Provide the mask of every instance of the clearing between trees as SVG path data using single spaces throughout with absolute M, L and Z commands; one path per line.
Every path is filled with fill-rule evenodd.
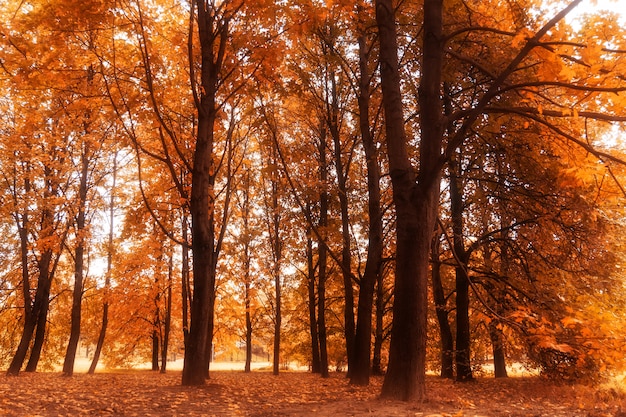
M 523 416 L 594 417 L 626 417 L 626 390 L 620 382 L 592 387 L 580 385 L 556 384 L 538 377 L 497 379 L 481 378 L 471 383 L 457 383 L 435 377 L 427 378 L 428 399 L 421 403 L 378 400 L 382 378 L 373 378 L 370 387 L 351 386 L 344 373 L 334 373 L 327 379 L 305 372 L 285 372 L 276 377 L 268 372 L 212 372 L 211 378 L 204 387 L 182 387 L 180 372 L 160 373 L 128 370 L 91 375 L 81 374 L 66 378 L 59 373 L 23 373 L 17 377 L 0 375 L 0 415 L 8 417 L 31 416 L 241 416 L 259 417 L 282 416 L 470 416 L 519 417 Z

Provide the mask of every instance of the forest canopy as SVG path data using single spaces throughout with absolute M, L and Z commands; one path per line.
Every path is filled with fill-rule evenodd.
M 119 0 L 5 0 L 0 7 L 0 226 L 0 367 L 11 374 L 62 365 L 64 374 L 72 375 L 77 354 L 111 367 L 148 362 L 165 373 L 168 361 L 183 357 L 182 385 L 201 385 L 210 377 L 210 361 L 243 360 L 248 372 L 253 358 L 271 362 L 274 374 L 294 363 L 327 377 L 331 369 L 345 369 L 353 384 L 367 385 L 370 375 L 385 373 L 382 396 L 406 400 L 424 398 L 426 370 L 460 381 L 471 381 L 491 363 L 491 374 L 504 378 L 515 362 L 554 378 L 595 380 L 624 370 L 626 311 L 624 217 L 626 158 L 626 23 L 616 11 L 585 7 L 586 1 L 379 0 L 371 1 Z

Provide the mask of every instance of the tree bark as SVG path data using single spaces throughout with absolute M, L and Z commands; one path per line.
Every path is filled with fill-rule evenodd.
M 381 266 L 383 246 L 383 235 L 380 184 L 380 169 L 378 159 L 378 151 L 369 127 L 370 74 L 368 69 L 369 57 L 367 49 L 365 35 L 361 34 L 358 38 L 359 48 L 359 66 L 360 70 L 358 103 L 359 109 L 359 127 L 367 164 L 368 202 L 369 227 L 367 260 L 364 273 L 360 281 L 354 352 L 354 363 L 350 383 L 358 385 L 368 385 L 371 367 L 370 362 L 372 342 L 372 317 L 374 297 L 374 287 L 381 273 Z
M 347 184 L 347 175 L 348 167 L 344 167 L 339 126 L 339 108 L 336 81 L 333 73 L 331 73 L 331 102 L 327 104 L 327 115 L 329 130 L 334 145 L 334 158 L 339 198 L 342 229 L 341 227 L 342 243 L 341 265 L 344 291 L 344 337 L 345 341 L 348 367 L 347 376 L 350 377 L 353 366 L 355 342 L 354 292 L 353 287 L 353 277 L 351 269 L 351 245 L 349 215 L 349 208 Z
M 27 212 L 21 215 L 15 214 L 16 221 L 20 239 L 20 248 L 22 281 L 22 294 L 24 306 L 24 321 L 20 341 L 10 364 L 7 370 L 7 375 L 18 375 L 20 371 L 28 351 L 29 346 L 36 327 L 36 320 L 37 312 L 33 310 L 36 306 L 32 300 L 29 269 L 28 244 L 28 235 L 29 217 Z M 25 186 L 24 188 L 26 192 L 30 191 L 29 179 L 25 179 Z
M 246 330 L 245 334 L 246 350 L 244 372 L 248 373 L 251 372 L 252 350 L 252 336 L 253 332 L 252 327 L 251 313 L 250 284 L 248 280 L 245 284 L 244 292 L 245 290 L 245 307 L 246 311 L 245 314 Z
M 159 358 L 160 354 L 159 345 L 159 335 L 157 330 L 153 329 L 151 337 L 152 344 L 151 363 L 151 371 L 159 371 Z
M 117 151 L 113 158 L 112 182 L 109 206 L 109 225 L 107 251 L 107 264 L 105 276 L 105 281 L 103 290 L 104 294 L 101 325 L 92 361 L 87 374 L 94 374 L 97 367 L 106 336 L 106 332 L 108 324 L 109 297 L 111 282 L 111 276 L 113 257 L 114 219 L 115 195 L 117 176 Z
M 469 381 L 473 380 L 471 364 L 471 334 L 469 312 L 470 301 L 469 296 L 469 280 L 467 269 L 470 253 L 466 250 L 464 242 L 463 209 L 464 210 L 462 197 L 463 189 L 460 178 L 460 163 L 452 156 L 449 162 L 450 175 L 449 179 L 450 201 L 453 235 L 453 248 L 456 262 L 455 273 L 456 295 L 456 348 L 455 353 L 456 381 Z
M 69 376 L 73 375 L 75 359 L 81 332 L 82 300 L 83 293 L 85 238 L 87 193 L 88 189 L 87 183 L 89 172 L 89 162 L 88 157 L 89 145 L 85 142 L 81 157 L 81 171 L 80 175 L 78 211 L 76 219 L 76 245 L 74 257 L 74 284 L 72 300 L 70 336 L 64 361 L 63 370 L 64 375 Z
M 398 59 L 394 8 L 390 0 L 376 0 L 376 15 L 379 32 L 381 76 L 388 158 L 396 213 L 396 266 L 392 331 L 389 354 L 389 364 L 382 388 L 382 397 L 408 401 L 424 399 L 425 395 L 425 383 L 429 266 L 430 248 L 438 208 L 442 133 L 442 106 L 440 94 L 442 59 L 442 0 L 424 0 L 424 31 L 422 74 L 419 87 L 420 120 L 421 136 L 418 176 L 409 158 L 405 131 Z
M 431 269 L 433 293 L 434 305 L 440 333 L 441 357 L 441 368 L 440 377 L 445 378 L 454 379 L 454 340 L 449 321 L 449 312 L 447 306 L 447 302 L 441 278 L 440 243 L 440 234 L 433 239 L 432 250 L 432 265 Z
M 327 267 L 327 260 L 328 256 L 326 243 L 322 240 L 327 234 L 326 230 L 328 223 L 329 198 L 326 188 L 328 177 L 326 157 L 326 133 L 323 129 L 320 135 L 319 149 L 319 172 L 321 188 L 319 196 L 319 202 L 320 208 L 318 227 L 321 233 L 318 239 L 318 278 L 317 299 L 318 309 L 317 318 L 320 355 L 320 373 L 323 378 L 329 378 L 326 323 L 325 318 L 325 314 Z
M 494 369 L 494 374 L 495 378 L 505 378 L 508 376 L 506 366 L 506 359 L 504 347 L 504 339 L 502 330 L 498 326 L 497 321 L 491 321 L 489 324 L 489 333 L 492 344 L 492 348 Z
M 166 373 L 169 345 L 169 340 L 171 328 L 172 297 L 173 271 L 173 258 L 170 253 L 168 263 L 168 280 L 166 292 L 166 299 L 164 323 L 162 346 L 161 347 L 161 364 L 160 373 Z
M 385 305 L 386 305 L 385 298 L 383 275 L 382 271 L 380 271 L 376 278 L 376 288 L 375 305 L 376 309 L 375 314 L 375 321 L 374 342 L 372 360 L 372 375 L 380 376 L 384 374 L 382 366 L 382 348 L 385 337 L 384 325 Z
M 214 211 L 215 195 L 214 191 L 215 171 L 213 150 L 214 146 L 214 127 L 217 114 L 216 99 L 219 77 L 229 33 L 228 19 L 218 19 L 214 9 L 201 0 L 195 0 L 195 7 L 198 17 L 198 31 L 201 53 L 201 87 L 199 92 L 198 111 L 198 123 L 193 161 L 191 198 L 190 207 L 192 223 L 193 289 L 190 329 L 186 346 L 182 377 L 182 385 L 203 385 L 208 377 L 213 333 L 213 320 L 215 297 L 215 252 Z
M 314 373 L 321 373 L 321 364 L 319 348 L 319 340 L 317 330 L 317 320 L 316 309 L 317 305 L 316 298 L 316 289 L 315 268 L 313 258 L 313 242 L 310 233 L 307 233 L 307 245 L 306 249 L 307 257 L 307 275 L 308 298 L 309 320 L 309 329 L 311 340 L 311 371 Z

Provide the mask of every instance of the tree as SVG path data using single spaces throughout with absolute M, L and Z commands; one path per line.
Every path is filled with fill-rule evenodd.
M 465 27 L 444 37 L 443 30 L 443 4 L 437 0 L 424 2 L 423 30 L 419 90 L 419 126 L 420 130 L 419 167 L 414 168 L 409 157 L 403 123 L 402 100 L 398 63 L 394 9 L 390 1 L 377 1 L 377 19 L 380 39 L 381 73 L 390 173 L 394 189 L 394 200 L 397 218 L 396 282 L 395 288 L 394 321 L 391 340 L 389 369 L 383 385 L 383 396 L 407 400 L 422 398 L 424 394 L 424 358 L 426 334 L 426 277 L 428 266 L 428 251 L 437 211 L 439 180 L 444 165 L 463 145 L 469 133 L 485 113 L 492 114 L 491 106 L 498 108 L 497 102 L 502 103 L 503 94 L 513 94 L 527 88 L 540 95 L 542 89 L 557 85 L 571 91 L 583 90 L 588 92 L 617 91 L 614 87 L 605 90 L 594 83 L 583 85 L 569 81 L 554 80 L 554 62 L 578 62 L 569 55 L 560 55 L 541 40 L 580 2 L 574 1 L 533 31 L 520 31 L 518 36 L 506 31 L 500 33 L 514 38 L 514 49 L 495 71 L 469 57 L 443 49 L 446 44 L 452 45 L 458 36 L 475 30 Z M 454 59 L 473 64 L 481 73 L 480 89 L 475 101 L 457 103 L 453 116 L 446 118 L 442 104 L 443 65 Z M 540 106 L 521 113 L 539 123 L 547 124 L 559 136 L 603 159 L 610 159 L 610 156 L 590 146 L 543 118 L 563 114 L 558 112 L 547 112 Z M 532 63 L 538 64 L 537 81 L 527 81 L 519 74 Z M 607 120 L 620 120 L 614 116 L 606 115 Z M 446 122 L 455 129 L 446 132 Z M 598 113 L 584 113 L 593 119 Z M 607 75 L 613 84 L 614 76 Z M 544 117 L 533 117 L 535 113 Z

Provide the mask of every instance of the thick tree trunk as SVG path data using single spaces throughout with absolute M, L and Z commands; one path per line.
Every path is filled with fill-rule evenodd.
M 498 326 L 497 321 L 491 321 L 489 324 L 489 331 L 492 347 L 494 370 L 494 374 L 495 378 L 505 378 L 508 376 L 506 366 L 506 359 L 504 347 L 504 338 L 502 330 Z
M 25 320 L 19 344 L 10 364 L 7 370 L 7 375 L 18 375 L 25 359 L 36 327 L 36 321 L 37 315 L 35 314 L 25 318 Z
M 376 16 L 379 30 L 381 77 L 389 165 L 397 220 L 396 227 L 396 266 L 392 331 L 389 354 L 389 365 L 382 389 L 382 396 L 406 401 L 423 399 L 425 395 L 425 381 L 429 266 L 430 248 L 438 208 L 442 133 L 442 107 L 440 93 L 442 59 L 442 0 L 424 0 L 424 39 L 422 73 L 419 90 L 421 136 L 419 173 L 416 177 L 408 152 L 404 124 L 403 109 L 398 60 L 394 9 L 391 0 L 376 0 Z
M 432 265 L 431 270 L 432 278 L 433 296 L 436 314 L 440 332 L 441 350 L 441 368 L 440 377 L 445 378 L 454 379 L 454 340 L 449 321 L 449 312 L 447 306 L 447 302 L 441 278 L 440 243 L 440 235 L 434 238 L 431 251 L 432 255 Z
M 369 103 L 370 95 L 368 62 L 369 58 L 367 51 L 365 34 L 358 37 L 359 49 L 359 64 L 360 70 L 358 103 L 359 107 L 359 124 L 361 136 L 366 157 L 368 189 L 368 208 L 369 222 L 368 249 L 365 270 L 360 282 L 354 352 L 354 363 L 351 375 L 351 383 L 358 385 L 369 385 L 372 330 L 372 314 L 374 298 L 374 288 L 381 271 L 381 265 L 383 246 L 382 211 L 380 205 L 381 196 L 380 191 L 380 170 L 378 160 L 378 153 L 375 142 L 370 131 L 369 120 Z
M 182 378 L 182 385 L 202 385 L 207 380 L 212 347 L 214 306 L 215 302 L 215 271 L 216 263 L 214 223 L 214 210 L 215 196 L 214 191 L 215 171 L 213 150 L 214 144 L 214 127 L 217 113 L 216 98 L 219 76 L 228 39 L 228 19 L 220 20 L 214 15 L 215 11 L 201 0 L 195 0 L 195 5 L 198 16 L 198 31 L 201 53 L 201 85 L 199 89 L 198 118 L 197 134 L 193 162 L 190 210 L 192 221 L 193 289 L 190 330 L 187 338 Z

